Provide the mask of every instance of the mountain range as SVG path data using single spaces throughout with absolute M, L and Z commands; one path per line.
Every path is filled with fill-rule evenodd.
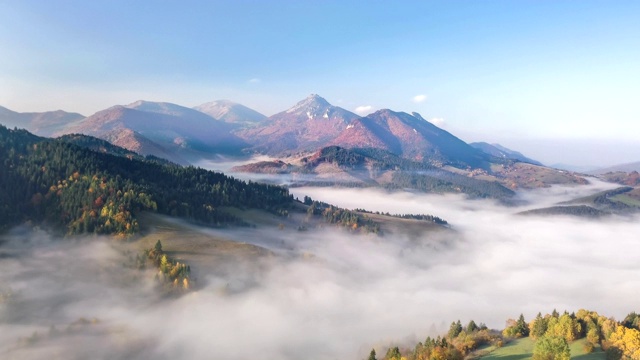
M 60 111 L 41 113 L 19 113 L 0 107 L 0 124 L 21 127 L 43 136 L 60 136 L 78 133 L 96 137 L 144 156 L 151 155 L 184 165 L 217 154 L 264 154 L 282 159 L 282 164 L 294 163 L 323 149 L 336 146 L 343 149 L 375 149 L 395 157 L 465 176 L 482 177 L 489 181 L 495 181 L 497 175 L 508 188 L 545 186 L 546 181 L 536 181 L 535 174 L 545 173 L 545 180 L 577 182 L 554 173 L 552 177 L 539 162 L 497 144 L 479 143 L 469 144 L 431 123 L 419 114 L 382 109 L 366 116 L 361 116 L 332 104 L 317 94 L 312 94 L 288 109 L 268 117 L 243 105 L 226 100 L 211 101 L 192 108 L 165 102 L 137 101 L 127 105 L 116 105 L 88 116 Z M 297 171 L 301 168 L 291 168 L 287 171 Z M 519 173 L 527 173 L 519 178 Z
M 185 163 L 184 157 L 189 157 L 196 153 L 237 153 L 247 145 L 243 140 L 230 133 L 232 126 L 199 111 L 171 103 L 137 101 L 131 104 L 123 106 L 115 106 L 98 112 L 77 123 L 68 126 L 53 135 L 80 133 L 101 138 L 128 149 L 146 155 L 152 155 L 167 158 L 178 163 Z

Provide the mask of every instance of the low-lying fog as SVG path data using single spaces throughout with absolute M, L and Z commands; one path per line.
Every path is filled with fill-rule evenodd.
M 216 275 L 199 275 L 201 288 L 177 299 L 160 299 L 152 287 L 151 274 L 134 275 L 119 266 L 124 260 L 118 246 L 106 239 L 64 240 L 51 241 L 41 234 L 16 234 L 0 246 L 0 358 L 17 359 L 57 358 L 164 359 L 363 359 L 374 345 L 380 353 L 392 342 L 417 342 L 437 331 L 444 332 L 453 320 L 484 322 L 490 327 L 502 328 L 506 319 L 523 313 L 529 321 L 538 311 L 591 309 L 619 319 L 636 310 L 640 276 L 638 259 L 640 224 L 637 219 L 617 218 L 599 221 L 562 217 L 547 218 L 514 216 L 515 212 L 534 207 L 545 206 L 612 186 L 599 183 L 590 186 L 546 189 L 519 194 L 532 204 L 519 208 L 507 208 L 490 201 L 466 201 L 462 197 L 387 192 L 367 189 L 296 188 L 292 192 L 301 199 L 303 195 L 345 207 L 397 213 L 421 213 L 437 215 L 449 221 L 457 233 L 426 233 L 419 243 L 398 237 L 352 236 L 340 231 L 266 233 L 260 228 L 243 240 L 277 249 L 283 244 L 269 239 L 279 238 L 295 252 L 315 254 L 315 258 L 283 256 L 270 260 L 268 270 L 258 276 L 257 285 L 226 294 L 219 292 L 220 283 L 232 284 L 247 275 L 221 279 Z

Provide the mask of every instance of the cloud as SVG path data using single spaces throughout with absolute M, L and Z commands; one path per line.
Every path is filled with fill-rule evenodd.
M 153 273 L 132 273 L 120 266 L 128 255 L 123 250 L 136 245 L 95 238 L 84 240 L 51 240 L 38 233 L 24 232 L 1 244 L 0 261 L 0 352 L 8 358 L 37 359 L 54 352 L 59 358 L 198 359 L 248 359 L 258 354 L 265 359 L 303 359 L 365 358 L 372 347 L 382 354 L 389 343 L 423 341 L 433 327 L 444 333 L 452 320 L 484 322 L 491 327 L 502 328 L 506 319 L 523 313 L 528 321 L 539 311 L 591 309 L 619 319 L 637 307 L 638 265 L 636 255 L 640 247 L 635 236 L 640 230 L 639 219 L 585 220 L 561 217 L 549 218 L 516 216 L 518 211 L 596 192 L 611 185 L 594 182 L 591 186 L 549 188 L 519 194 L 529 205 L 506 208 L 492 201 L 478 200 L 470 201 L 459 195 L 432 195 L 364 189 L 293 188 L 294 196 L 309 196 L 349 208 L 361 207 L 394 213 L 423 213 L 437 215 L 451 222 L 452 231 L 432 231 L 418 222 L 389 229 L 383 239 L 372 235 L 355 236 L 330 227 L 301 233 L 292 229 L 270 231 L 268 227 L 235 230 L 193 229 L 212 236 L 216 243 L 203 251 L 192 252 L 197 246 L 191 233 L 188 238 L 190 248 L 179 256 L 191 257 L 193 272 L 197 272 L 199 289 L 179 298 L 160 298 L 153 286 Z M 220 239 L 236 240 L 238 249 L 256 244 L 269 249 L 272 255 L 249 259 L 214 257 L 216 249 L 225 248 Z M 98 318 L 94 325 L 71 325 L 80 318 Z M 31 345 L 25 340 L 35 332 L 40 340 Z M 48 335 L 53 324 L 58 330 L 55 336 Z
M 431 118 L 429 121 L 433 124 L 439 127 L 441 127 L 445 126 L 445 122 L 444 118 Z
M 247 81 L 252 84 L 256 84 L 261 82 L 261 79 L 257 78 L 253 78 Z
M 415 103 L 422 103 L 426 101 L 427 99 L 427 95 L 423 94 L 420 94 L 413 97 L 412 100 Z
M 357 114 L 364 115 L 369 114 L 372 107 L 371 105 L 363 105 L 355 108 L 354 110 Z

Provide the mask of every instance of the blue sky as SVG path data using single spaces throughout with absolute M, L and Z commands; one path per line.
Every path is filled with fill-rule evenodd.
M 549 163 L 560 162 L 601 165 L 640 160 L 640 37 L 640 1 L 200 1 L 20 1 L 0 0 L 0 105 L 19 111 L 41 111 L 62 109 L 87 115 L 115 104 L 126 104 L 140 99 L 172 102 L 191 107 L 215 99 L 231 99 L 269 115 L 287 108 L 310 93 L 318 93 L 334 104 L 362 114 L 384 108 L 410 112 L 414 110 L 465 140 L 498 142 Z M 574 144 L 564 149 L 559 143 Z

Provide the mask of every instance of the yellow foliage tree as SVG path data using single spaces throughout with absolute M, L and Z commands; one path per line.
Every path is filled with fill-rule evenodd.
M 633 329 L 626 328 L 625 326 L 618 326 L 615 332 L 612 333 L 609 339 L 612 345 L 616 347 L 622 351 L 623 358 L 627 359 L 636 360 L 640 359 L 640 331 Z

